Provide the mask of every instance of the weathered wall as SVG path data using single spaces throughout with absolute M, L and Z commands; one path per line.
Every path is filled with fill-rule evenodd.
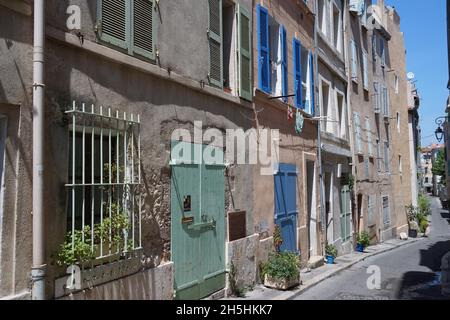
M 309 222 L 306 198 L 307 194 L 306 173 L 306 160 L 316 162 L 317 148 L 317 125 L 310 119 L 310 115 L 304 114 L 305 122 L 303 131 L 300 135 L 296 134 L 294 121 L 287 121 L 287 105 L 277 100 L 268 100 L 269 95 L 257 90 L 254 106 L 256 114 L 255 123 L 258 128 L 276 129 L 280 130 L 280 152 L 277 158 L 277 163 L 284 163 L 295 164 L 299 172 L 297 180 L 297 205 L 299 213 L 297 224 L 297 234 L 298 248 L 301 253 L 302 262 L 306 263 L 309 258 Z M 313 47 L 313 29 L 312 2 L 308 2 L 308 7 L 303 2 L 276 0 L 270 1 L 255 1 L 254 13 L 256 13 L 256 5 L 260 4 L 267 8 L 271 17 L 286 28 L 288 69 L 288 92 L 292 94 L 294 85 L 293 54 L 292 41 L 294 37 L 300 40 L 302 45 L 311 51 Z M 262 239 L 273 235 L 274 226 L 275 196 L 273 175 L 261 175 L 260 166 L 254 166 L 254 232 L 259 234 Z M 318 181 L 316 183 L 316 190 L 312 191 L 316 199 L 316 205 L 313 209 L 319 217 L 319 200 Z M 254 86 L 258 88 L 258 61 L 254 57 Z M 253 40 L 253 56 L 258 57 L 256 34 Z M 253 16 L 254 30 L 257 30 L 256 20 L 256 14 Z M 294 98 L 288 98 L 288 105 L 294 105 Z M 314 176 L 318 180 L 318 172 Z M 259 250 L 264 252 L 264 246 Z M 315 171 L 319 167 L 316 163 Z M 319 245 L 320 239 L 316 239 Z M 267 255 L 267 251 L 261 255 Z
M 31 133 L 32 123 L 32 98 L 31 94 L 32 70 L 31 66 L 32 56 L 32 40 L 31 23 L 29 7 L 22 1 L 15 3 L 14 1 L 9 4 L 10 8 L 0 6 L 0 114 L 7 117 L 7 134 L 5 155 L 3 208 L 0 209 L 0 241 L 1 245 L 0 254 L 0 297 L 16 296 L 28 291 L 30 277 L 32 248 L 31 244 L 32 228 L 31 202 L 32 156 L 31 151 L 32 137 Z
M 184 1 L 163 1 L 159 6 L 158 46 L 160 53 L 160 62 L 156 66 L 97 44 L 93 29 L 96 7 L 94 1 L 47 1 L 48 30 L 46 54 L 46 114 L 45 205 L 47 242 L 46 249 L 48 265 L 47 290 L 48 298 L 53 296 L 55 278 L 64 274 L 64 269 L 53 265 L 53 256 L 66 234 L 66 223 L 67 191 L 64 185 L 68 182 L 68 129 L 64 113 L 74 100 L 81 103 L 109 106 L 122 112 L 132 113 L 141 115 L 141 140 L 144 211 L 142 225 L 144 253 L 147 267 L 154 267 L 170 258 L 170 140 L 172 131 L 177 128 L 186 128 L 192 130 L 194 121 L 203 121 L 203 129 L 216 128 L 222 131 L 229 128 L 242 128 L 246 130 L 253 125 L 249 120 L 254 114 L 250 104 L 215 89 L 201 87 L 199 81 L 205 79 L 207 71 L 207 39 L 206 35 L 207 11 L 206 1 L 197 7 Z M 0 104 L 20 104 L 20 141 L 17 145 L 19 166 L 16 170 L 21 196 L 16 199 L 16 218 L 3 220 L 8 222 L 2 243 L 6 249 L 2 251 L 2 279 L 0 295 L 8 295 L 27 290 L 31 265 L 31 188 L 30 184 L 31 170 L 31 76 L 32 59 L 31 54 L 32 17 L 15 14 L 0 6 L 0 37 L 6 40 L 0 42 L 0 67 L 3 75 L 0 79 Z M 252 167 L 247 166 L 232 166 L 229 171 L 232 186 L 227 188 L 227 210 L 241 209 L 247 211 L 248 219 L 247 232 L 252 235 L 253 193 Z M 80 5 L 82 12 L 82 31 L 84 42 L 73 41 L 73 36 L 64 34 L 66 18 L 65 10 L 70 3 Z M 183 29 L 175 22 L 181 17 L 188 20 Z M 241 1 L 250 8 L 249 1 Z M 176 76 L 177 83 L 170 78 Z M 173 73 L 166 72 L 169 67 Z M 188 86 L 179 84 L 184 81 Z
M 151 269 L 108 283 L 60 298 L 60 300 L 173 300 L 173 295 L 174 282 L 173 275 L 174 263 L 165 263 L 156 268 Z
M 406 76 L 406 53 L 403 34 L 400 29 L 400 18 L 394 8 L 389 10 L 388 28 L 392 36 L 392 40 L 389 43 L 389 51 L 394 73 L 390 75 L 389 84 L 390 99 L 391 103 L 392 131 L 392 157 L 391 166 L 394 171 L 393 178 L 393 190 L 395 190 L 395 200 L 393 204 L 395 212 L 395 225 L 397 229 L 397 234 L 408 231 L 408 224 L 405 206 L 412 204 L 411 186 L 410 145 L 406 142 L 409 135 L 408 118 L 408 88 Z M 395 74 L 398 78 L 398 94 L 395 90 Z M 399 162 L 399 157 L 401 157 L 401 169 Z M 397 123 L 397 117 L 399 117 L 399 123 Z

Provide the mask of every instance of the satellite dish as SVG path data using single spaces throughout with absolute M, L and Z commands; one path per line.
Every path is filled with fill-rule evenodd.
M 413 80 L 415 78 L 415 74 L 411 72 L 410 71 L 407 75 L 408 80 Z

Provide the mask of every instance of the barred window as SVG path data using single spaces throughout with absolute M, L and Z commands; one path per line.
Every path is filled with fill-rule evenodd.
M 142 198 L 140 192 L 141 180 L 140 157 L 140 116 L 121 114 L 108 108 L 91 106 L 87 108 L 85 104 L 78 105 L 74 102 L 71 110 L 67 111 L 69 118 L 69 167 L 67 188 L 68 196 L 68 208 L 67 223 L 69 248 L 71 240 L 72 250 L 76 250 L 75 245 L 81 243 L 86 246 L 90 246 L 90 253 L 81 257 L 75 256 L 79 261 L 72 261 L 77 264 L 88 263 L 92 265 L 98 265 L 128 257 L 142 247 L 141 224 L 141 218 Z

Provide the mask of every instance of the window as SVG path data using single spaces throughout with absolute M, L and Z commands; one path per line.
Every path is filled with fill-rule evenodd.
M 341 13 L 337 6 L 333 4 L 332 6 L 333 10 L 333 45 L 337 50 L 338 52 L 342 52 L 342 24 Z
M 386 63 L 386 57 L 385 46 L 385 42 L 384 38 L 380 37 L 380 50 L 381 66 L 384 67 L 385 67 Z
M 381 111 L 381 102 L 380 85 L 378 82 L 374 82 L 373 87 L 374 85 L 374 92 L 372 96 L 373 104 L 375 113 L 380 113 Z
M 369 84 L 368 67 L 368 58 L 367 53 L 363 51 L 363 87 L 365 90 L 369 90 Z
M 318 15 L 319 29 L 323 34 L 326 37 L 328 37 L 328 21 L 329 21 L 327 17 L 328 16 L 328 12 L 327 8 L 329 3 L 328 0 L 318 0 Z
M 380 142 L 377 138 L 376 144 L 377 150 L 377 172 L 380 173 L 382 172 L 382 162 L 381 147 Z
M 128 54 L 148 58 L 154 61 L 155 57 L 155 50 L 156 34 L 155 29 L 156 25 L 154 17 L 155 7 L 155 0 L 135 0 L 131 1 L 121 0 L 98 0 L 98 3 L 96 31 L 101 41 L 126 51 Z
M 352 40 L 350 41 L 351 49 L 351 68 L 352 80 L 355 82 L 359 81 L 358 80 L 358 65 L 357 48 L 356 44 L 354 40 Z
M 355 141 L 356 153 L 361 154 L 363 153 L 362 147 L 361 134 L 361 124 L 360 117 L 359 113 L 355 112 L 354 115 L 355 136 Z
M 251 76 L 252 72 L 251 59 L 251 17 L 248 11 L 243 6 L 239 6 L 237 10 L 235 6 L 231 1 L 225 0 L 208 0 L 209 10 L 209 26 L 208 30 L 209 42 L 209 72 L 208 76 L 210 84 L 219 88 L 223 88 L 232 94 L 247 100 L 252 100 L 252 83 Z M 236 52 L 238 52 L 238 56 L 236 58 Z M 235 14 L 236 10 L 239 14 Z
M 294 105 L 298 108 L 303 108 L 303 91 L 302 68 L 302 54 L 301 49 L 302 47 L 300 41 L 294 38 L 293 41 L 293 60 L 294 70 L 294 84 L 295 100 Z
M 369 195 L 368 198 L 368 227 L 374 226 L 376 224 L 375 219 L 374 213 L 375 213 L 374 207 L 375 203 L 375 196 L 373 195 Z
M 271 76 L 271 92 L 276 96 L 283 96 L 282 100 L 287 102 L 287 98 L 284 97 L 288 95 L 287 86 L 287 52 L 286 29 L 271 17 L 269 17 L 269 40 L 270 54 Z
M 368 157 L 365 157 L 364 159 L 365 175 L 366 179 L 369 179 L 370 177 L 370 162 Z
M 396 121 L 397 127 L 397 131 L 400 135 L 401 127 L 401 119 L 400 114 L 401 113 L 397 112 Z
M 384 156 L 385 168 L 385 172 L 388 173 L 390 172 L 390 151 L 389 142 L 385 142 L 384 145 Z
M 67 190 L 68 194 L 68 205 L 67 226 L 73 241 L 82 241 L 90 245 L 94 256 L 94 265 L 104 263 L 109 259 L 119 258 L 142 247 L 141 226 L 141 218 L 142 198 L 140 192 L 141 179 L 140 164 L 140 121 L 139 117 L 115 114 L 111 115 L 111 109 L 105 110 L 93 106 L 87 110 L 83 104 L 81 108 L 74 102 L 73 109 L 68 112 L 70 118 L 69 133 L 69 166 Z M 76 234 L 81 231 L 82 240 L 76 238 Z M 119 226 L 114 227 L 114 221 L 122 221 Z
M 343 139 L 346 140 L 348 139 L 348 134 L 347 117 L 347 113 L 346 111 L 344 98 L 343 94 L 342 94 L 338 92 L 337 95 L 337 101 L 338 119 L 339 121 L 338 126 L 338 136 Z
M 369 117 L 366 117 L 365 120 L 366 131 L 367 135 L 368 153 L 371 158 L 373 155 L 372 135 L 371 129 L 371 125 Z
M 383 217 L 383 221 L 385 225 L 390 224 L 390 213 L 389 198 L 388 196 L 384 196 L 382 199 L 382 205 Z
M 323 125 L 323 130 L 330 133 L 333 133 L 333 124 L 332 119 L 333 121 L 332 110 L 330 104 L 330 86 L 324 81 L 322 81 L 321 90 L 321 100 L 320 98 L 322 113 L 321 113 L 327 120 L 324 126 Z
M 399 78 L 396 74 L 395 77 L 394 82 L 395 90 L 395 94 L 399 94 Z
M 390 102 L 388 89 L 386 87 L 382 87 L 381 95 L 381 99 L 383 111 L 383 115 L 385 118 L 389 118 L 390 116 Z
M 311 74 L 312 70 L 311 69 L 312 65 L 311 64 L 310 53 L 308 49 L 301 45 L 301 70 L 302 92 L 302 108 L 306 110 L 307 112 L 311 114 L 311 96 L 313 88 L 311 82 Z

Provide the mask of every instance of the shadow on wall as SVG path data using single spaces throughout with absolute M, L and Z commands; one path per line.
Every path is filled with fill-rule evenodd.
M 420 265 L 429 268 L 431 272 L 424 272 L 414 271 L 405 273 L 400 281 L 399 287 L 395 297 L 397 299 L 403 299 L 418 300 L 429 299 L 433 300 L 440 299 L 449 299 L 443 297 L 441 293 L 440 276 L 442 257 L 449 252 L 450 244 L 450 240 L 448 241 L 443 241 L 432 244 L 426 249 L 420 251 L 421 258 Z

